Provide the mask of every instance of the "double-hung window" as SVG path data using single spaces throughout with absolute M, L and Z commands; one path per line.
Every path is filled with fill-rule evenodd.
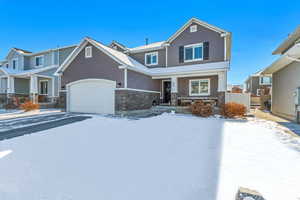
M 44 56 L 36 56 L 35 59 L 35 65 L 36 67 L 40 67 L 44 65 Z
M 184 60 L 185 62 L 189 62 L 203 60 L 203 43 L 200 43 L 196 44 L 188 45 L 184 46 Z
M 208 79 L 198 79 L 196 80 L 190 80 L 189 85 L 189 95 L 192 96 L 205 96 L 210 95 L 210 80 Z
M 157 65 L 158 63 L 158 52 L 152 52 L 150 53 L 146 53 L 145 56 L 145 65 L 149 66 L 152 65 Z

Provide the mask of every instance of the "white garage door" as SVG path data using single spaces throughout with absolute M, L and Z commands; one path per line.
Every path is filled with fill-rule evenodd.
M 100 79 L 85 79 L 83 80 L 76 81 L 67 85 L 68 94 L 67 99 L 67 111 L 72 112 L 92 113 L 105 114 L 114 114 L 115 108 L 115 94 L 116 82 L 108 80 Z

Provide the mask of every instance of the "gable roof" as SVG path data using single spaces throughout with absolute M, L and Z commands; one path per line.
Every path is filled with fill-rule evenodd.
M 147 67 L 146 67 L 140 63 L 129 56 L 123 53 L 105 45 L 95 40 L 88 37 L 85 37 L 82 41 L 77 47 L 67 58 L 57 70 L 55 73 L 57 75 L 64 71 L 71 63 L 86 45 L 86 44 L 90 43 L 91 44 L 107 55 L 120 64 L 120 66 L 127 66 L 137 68 L 135 69 L 147 70 Z
M 126 50 L 128 49 L 126 46 L 114 40 L 113 40 L 109 46 L 110 47 L 112 47 L 114 45 L 118 46 L 120 48 L 125 51 Z
M 300 42 L 300 24 L 295 30 L 294 32 L 288 35 L 287 39 L 286 39 L 271 53 L 274 55 L 278 54 L 282 54 L 284 52 L 294 44 L 298 42 Z
M 271 65 L 264 69 L 262 73 L 265 74 L 271 74 L 276 72 L 280 70 L 293 62 L 300 62 L 300 43 L 294 45 L 289 49 L 281 56 L 271 64 Z
M 137 47 L 127 49 L 132 53 L 139 52 L 140 52 L 152 50 L 157 50 L 163 48 L 164 48 L 165 41 L 162 41 L 158 42 L 152 43 L 145 45 L 139 46 Z
M 207 23 L 196 18 L 192 18 L 185 24 L 176 32 L 170 37 L 169 38 L 167 41 L 169 43 L 171 42 L 176 38 L 187 28 L 193 23 L 195 23 L 202 26 L 214 31 L 220 34 L 230 34 L 230 33 L 222 29 Z

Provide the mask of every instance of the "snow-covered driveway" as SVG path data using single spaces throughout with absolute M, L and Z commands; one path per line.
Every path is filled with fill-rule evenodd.
M 0 200 L 87 200 L 91 199 L 124 200 L 233 200 L 239 186 L 247 187 L 260 191 L 268 200 L 297 199 L 300 195 L 300 152 L 298 148 L 298 141 L 272 129 L 272 125 L 263 122 L 227 121 L 220 119 L 204 119 L 186 115 L 164 114 L 156 117 L 134 120 L 102 117 L 98 116 L 84 121 L 48 130 L 41 134 L 33 134 L 0 142 Z

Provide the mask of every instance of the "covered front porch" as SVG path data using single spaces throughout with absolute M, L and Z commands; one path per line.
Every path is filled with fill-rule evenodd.
M 225 95 L 227 84 L 227 75 L 226 71 L 219 71 L 211 73 L 187 74 L 173 76 L 157 77 L 153 79 L 160 79 L 161 83 L 161 105 L 183 106 L 187 105 L 195 101 L 200 100 L 219 106 L 225 103 Z
M 35 74 L 29 75 L 4 75 L 0 76 L 0 96 L 1 100 L 0 104 L 10 104 L 19 105 L 19 104 L 29 100 L 35 103 L 43 104 L 48 103 L 52 103 L 54 100 L 54 86 L 55 78 L 50 76 L 41 75 Z

